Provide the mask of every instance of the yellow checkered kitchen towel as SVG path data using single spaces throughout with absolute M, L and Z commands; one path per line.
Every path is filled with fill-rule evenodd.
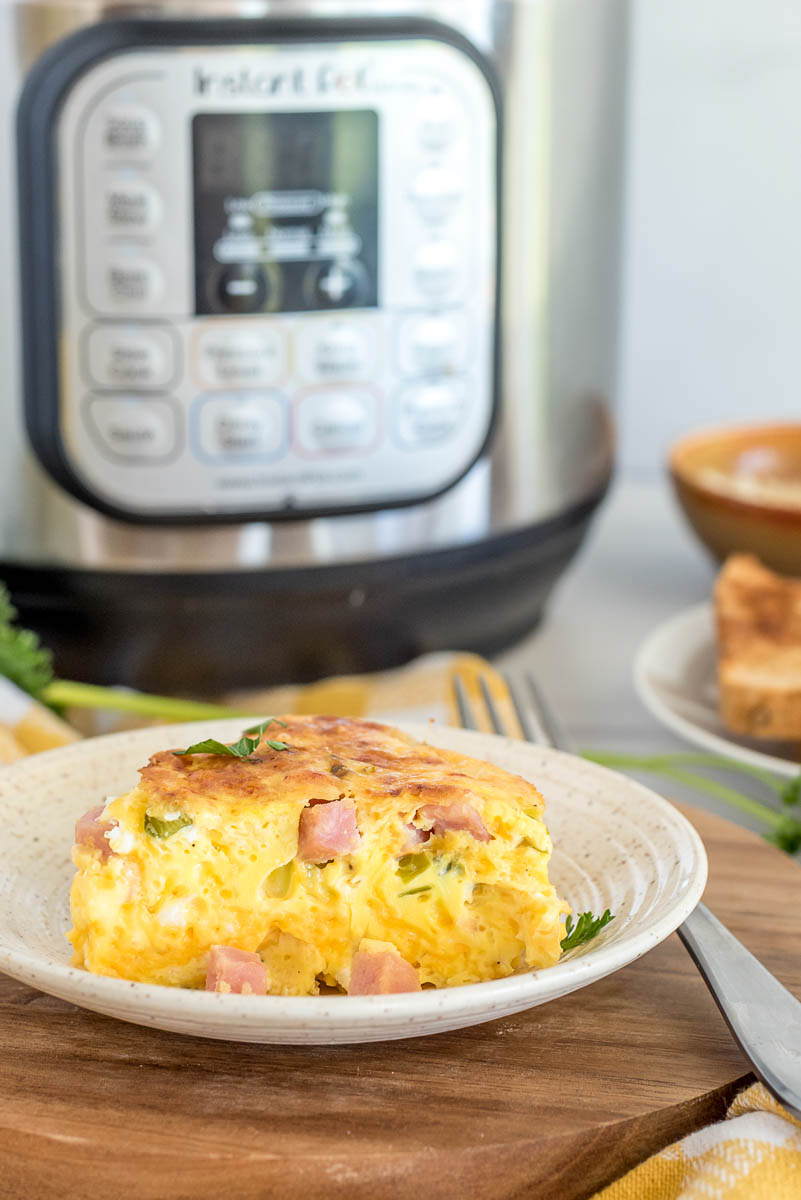
M 405 667 L 374 674 L 338 677 L 311 684 L 244 693 L 227 698 L 239 708 L 255 712 L 323 713 L 343 716 L 379 718 L 389 723 L 411 721 L 458 725 L 459 719 L 452 684 L 453 675 L 458 674 L 474 707 L 478 723 L 490 733 L 491 728 L 486 718 L 478 680 L 482 675 L 488 684 L 507 728 L 520 732 L 504 681 L 491 664 L 479 656 L 466 653 L 438 653 L 422 657 Z
M 592 1200 L 799 1200 L 801 1196 L 801 1123 L 787 1114 L 762 1084 L 757 1083 L 740 1093 L 730 1106 L 725 1120 L 693 1133 L 655 1155 L 597 1194 Z
M 72 742 L 81 737 L 77 731 L 47 708 L 39 704 L 4 677 L 0 675 L 0 764 L 12 762 L 25 756 Z

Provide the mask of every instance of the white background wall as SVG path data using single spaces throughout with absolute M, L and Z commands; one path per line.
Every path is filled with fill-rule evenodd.
M 737 419 L 801 418 L 801 0 L 634 0 L 621 375 L 622 467 L 641 475 L 660 472 L 666 445 L 682 431 L 698 426 Z

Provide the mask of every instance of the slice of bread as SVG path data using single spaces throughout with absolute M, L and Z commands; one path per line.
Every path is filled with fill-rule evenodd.
M 738 554 L 728 558 L 719 574 L 715 588 L 715 603 L 718 645 L 718 675 L 721 717 L 725 725 L 733 732 L 758 738 L 801 741 L 801 580 L 785 578 L 765 568 L 754 555 Z

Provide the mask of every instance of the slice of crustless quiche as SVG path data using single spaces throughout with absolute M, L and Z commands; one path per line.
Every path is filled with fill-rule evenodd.
M 262 725 L 251 740 L 220 749 L 219 742 L 157 753 L 142 770 L 139 785 L 86 814 L 77 824 L 71 902 L 74 961 L 92 972 L 146 982 L 241 993 L 316 994 L 322 986 L 357 994 L 396 992 L 473 983 L 555 963 L 560 956 L 561 915 L 568 910 L 547 878 L 551 844 L 543 819 L 543 799 L 532 784 L 493 765 L 418 742 L 395 729 L 372 722 L 341 718 L 292 716 Z

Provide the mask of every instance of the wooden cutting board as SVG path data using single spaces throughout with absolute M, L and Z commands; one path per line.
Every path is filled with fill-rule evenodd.
M 723 1115 L 728 1099 L 747 1081 L 748 1069 L 676 935 L 639 962 L 580 992 L 534 1010 L 456 1033 L 363 1047 L 305 1048 L 229 1044 L 151 1031 L 85 1012 L 0 976 L 0 1195 L 13 1197 L 124 1198 L 269 1197 L 285 1200 L 463 1197 L 574 1200 L 587 1196 L 665 1143 Z M 801 995 L 801 871 L 791 859 L 728 822 L 693 809 L 688 813 L 705 840 L 710 858 L 709 906 L 797 995 Z

